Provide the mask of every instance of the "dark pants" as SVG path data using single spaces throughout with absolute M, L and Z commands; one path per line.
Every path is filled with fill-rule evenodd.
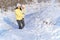
M 19 24 L 19 29 L 23 29 L 25 25 L 24 20 L 24 19 L 20 20 L 17 20 L 18 26 Z

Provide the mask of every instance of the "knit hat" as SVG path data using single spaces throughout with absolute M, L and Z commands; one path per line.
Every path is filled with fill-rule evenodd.
M 19 3 L 17 3 L 17 7 L 20 6 L 22 5 Z

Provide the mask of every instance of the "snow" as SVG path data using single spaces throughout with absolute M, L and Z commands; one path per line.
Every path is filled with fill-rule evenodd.
M 26 5 L 27 12 L 25 14 L 25 25 L 24 29 L 20 30 L 22 29 L 18 29 L 18 25 L 16 21 L 14 11 L 9 10 L 6 12 L 2 11 L 0 14 L 0 40 L 60 40 L 60 7 L 55 5 L 49 5 L 41 7 L 39 6 L 41 5 L 33 4 L 35 5 L 31 4 L 33 5 L 28 6 L 30 5 Z M 35 6 L 36 5 L 38 6 Z M 38 8 L 37 9 L 37 7 L 38 7 Z

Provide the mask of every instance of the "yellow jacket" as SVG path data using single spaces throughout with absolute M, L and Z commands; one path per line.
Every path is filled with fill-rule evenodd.
M 16 9 L 15 12 L 16 16 L 16 20 L 22 20 L 24 18 L 24 14 L 23 13 L 20 9 Z

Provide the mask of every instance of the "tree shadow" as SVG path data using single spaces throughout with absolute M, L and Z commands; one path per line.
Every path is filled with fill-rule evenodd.
M 12 27 L 13 28 L 18 28 L 18 25 L 11 21 L 12 20 L 7 17 L 4 17 L 3 19 L 5 23 L 6 23 Z

